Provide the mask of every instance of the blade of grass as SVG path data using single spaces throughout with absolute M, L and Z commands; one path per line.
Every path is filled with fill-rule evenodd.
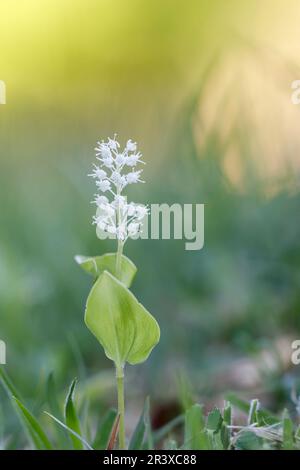
M 250 408 L 250 404 L 246 401 L 238 397 L 233 393 L 230 393 L 226 394 L 226 400 L 227 400 L 232 403 L 231 404 L 239 409 L 249 415 Z M 269 425 L 278 423 L 279 419 L 274 415 L 267 410 L 263 409 L 259 409 L 259 412 L 260 416 L 265 420 L 264 424 L 269 424 Z
M 259 401 L 256 399 L 252 399 L 254 400 L 251 400 L 249 409 L 248 418 L 248 426 L 257 422 L 257 412 L 259 409 Z
M 76 433 L 76 432 L 50 413 L 49 413 L 46 411 L 44 411 L 45 414 L 51 418 L 57 423 L 61 426 L 66 430 L 80 441 L 81 441 L 84 446 L 89 450 L 95 450 L 90 445 L 83 437 Z
M 106 450 L 112 450 L 114 449 L 118 434 L 119 431 L 120 415 L 118 414 L 115 420 L 110 437 Z
M 75 388 L 77 380 L 75 378 L 71 384 L 67 396 L 65 406 L 65 421 L 68 428 L 73 430 L 76 434 L 75 436 L 72 432 L 70 436 L 72 441 L 74 449 L 79 450 L 83 450 L 82 440 L 78 440 L 77 435 L 81 436 L 80 422 L 77 414 L 73 399 L 74 395 Z
M 62 413 L 57 397 L 57 392 L 53 372 L 51 372 L 48 377 L 47 379 L 46 388 L 47 402 L 48 402 L 51 413 L 52 413 L 60 418 L 62 418 Z
M 27 433 L 30 439 L 36 448 L 40 450 L 44 449 L 51 450 L 52 446 L 47 436 L 36 419 L 29 411 L 17 398 L 13 396 L 12 399 L 15 404 L 16 410 Z
M 8 375 L 4 369 L 0 367 L 0 379 L 4 388 L 6 391 L 9 397 L 13 396 L 21 400 L 20 394 L 18 392 L 10 379 Z
M 283 444 L 282 446 L 283 450 L 292 450 L 294 449 L 293 428 L 293 424 L 292 420 L 291 420 L 287 409 L 285 409 L 283 413 L 282 423 L 283 427 Z
M 153 436 L 154 438 L 154 442 L 156 443 L 160 441 L 165 437 L 178 426 L 184 423 L 184 415 L 179 415 L 174 418 L 166 424 L 154 432 Z
M 115 420 L 117 415 L 117 411 L 114 409 L 110 409 L 105 415 L 103 419 L 98 428 L 95 438 L 93 442 L 93 447 L 98 450 L 103 450 L 107 448 L 109 440 Z
M 231 431 L 229 427 L 227 426 L 231 426 L 232 422 L 232 413 L 231 404 L 227 401 L 224 406 L 223 413 L 223 421 L 220 433 L 221 433 L 221 438 L 223 445 L 224 450 L 228 450 L 230 446 L 231 435 Z
M 150 413 L 150 399 L 151 398 L 147 397 L 145 403 L 145 411 L 144 415 L 145 427 L 145 443 L 144 448 L 148 449 L 149 450 L 154 449 L 153 435 L 152 430 L 151 420 Z
M 209 441 L 207 435 L 205 431 L 205 420 L 203 414 L 203 406 L 196 404 L 186 411 L 185 416 L 185 426 L 184 449 L 195 450 L 205 450 L 210 449 Z
M 57 395 L 57 391 L 53 373 L 51 372 L 47 378 L 46 387 L 46 392 L 47 400 L 51 413 L 56 416 L 61 420 L 63 420 L 63 414 L 59 402 Z M 63 429 L 61 427 L 55 426 L 55 435 L 57 442 L 59 442 L 61 450 L 69 447 L 69 440 L 67 432 Z
M 146 432 L 146 414 L 148 410 L 149 406 L 149 400 L 147 399 L 144 405 L 143 409 L 136 427 L 131 438 L 128 449 L 131 450 L 139 450 L 143 448 L 144 440 L 145 442 Z

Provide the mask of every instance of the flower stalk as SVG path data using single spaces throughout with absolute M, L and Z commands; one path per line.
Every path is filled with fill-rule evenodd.
M 122 450 L 126 449 L 125 432 L 125 409 L 124 386 L 124 368 L 116 366 L 117 391 L 118 399 L 118 404 L 119 426 L 119 449 Z
M 118 279 L 121 279 L 122 268 L 121 268 L 123 249 L 123 244 L 121 240 L 118 240 L 118 245 L 116 261 L 116 275 Z

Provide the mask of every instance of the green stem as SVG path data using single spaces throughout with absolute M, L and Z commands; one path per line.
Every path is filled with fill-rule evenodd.
M 121 264 L 123 248 L 123 243 L 119 238 L 118 240 L 117 254 L 116 263 L 116 275 L 117 279 L 121 280 Z M 117 217 L 117 221 L 116 219 L 117 225 L 119 227 L 121 220 L 120 207 L 118 203 Z M 120 195 L 120 190 L 118 187 L 117 194 L 119 197 Z
M 121 280 L 121 265 L 123 249 L 123 242 L 120 240 L 118 240 L 118 245 L 116 263 L 116 275 L 117 279 Z
M 118 394 L 118 403 L 119 425 L 119 449 L 123 451 L 126 447 L 125 440 L 125 411 L 124 388 L 124 369 L 122 366 L 120 367 L 117 366 L 116 369 L 117 386 Z
M 125 434 L 125 410 L 124 387 L 124 366 L 116 365 L 117 392 L 118 394 L 118 404 L 119 426 L 119 449 L 122 450 L 126 449 Z M 123 246 L 123 242 L 118 239 L 118 244 L 116 262 L 116 275 L 117 279 L 121 280 L 122 266 L 121 267 L 122 260 Z M 121 224 L 120 223 L 120 209 L 118 209 L 117 218 L 117 225 Z M 118 189 L 118 195 L 121 193 Z

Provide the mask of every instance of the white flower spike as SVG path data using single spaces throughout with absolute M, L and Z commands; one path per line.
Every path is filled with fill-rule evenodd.
M 127 203 L 126 197 L 122 195 L 123 189 L 128 185 L 143 182 L 140 178 L 142 171 L 134 169 L 138 163 L 144 163 L 141 158 L 142 154 L 137 151 L 137 144 L 129 138 L 123 151 L 120 150 L 120 145 L 115 135 L 113 139 L 109 138 L 107 142 L 103 141 L 97 142 L 96 153 L 96 158 L 100 161 L 100 166 L 94 165 L 93 171 L 89 176 L 95 179 L 98 190 L 102 193 L 109 193 L 113 196 L 110 201 L 107 196 L 96 193 L 94 201 L 91 201 L 97 205 L 97 212 L 93 219 L 93 223 L 97 225 L 97 229 L 116 236 L 121 243 L 125 243 L 128 237 L 135 237 L 142 229 L 143 220 L 149 211 L 147 206 L 132 203 Z M 130 168 L 130 172 L 126 172 L 126 167 Z

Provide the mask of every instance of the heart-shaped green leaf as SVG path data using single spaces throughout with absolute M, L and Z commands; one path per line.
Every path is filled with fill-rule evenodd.
M 90 257 L 79 255 L 75 256 L 75 261 L 87 272 L 97 278 L 106 270 L 116 277 L 116 253 L 108 253 L 101 256 Z M 132 283 L 133 279 L 136 273 L 137 269 L 133 262 L 128 258 L 122 254 L 121 263 L 121 276 L 119 280 L 125 284 L 129 288 Z
M 160 330 L 156 321 L 148 311 L 142 306 L 131 292 L 109 272 L 104 271 L 98 278 L 92 288 L 87 301 L 85 316 L 85 323 L 90 330 L 96 337 L 105 350 L 105 354 L 116 363 L 117 366 L 122 367 L 126 361 L 132 364 L 137 364 L 146 360 L 154 346 L 158 343 L 160 335 Z

